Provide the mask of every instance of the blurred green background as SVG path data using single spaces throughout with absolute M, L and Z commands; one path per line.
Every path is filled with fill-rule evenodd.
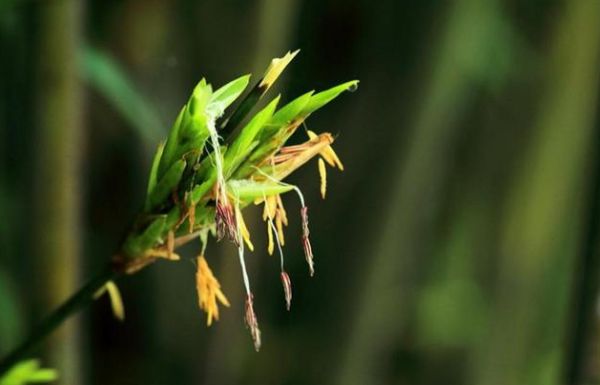
M 58 368 L 62 384 L 530 384 L 597 383 L 600 374 L 599 319 L 595 310 L 599 267 L 597 252 L 600 185 L 598 98 L 600 62 L 600 0 L 450 0 L 446 1 L 354 0 L 120 0 L 0 0 L 0 355 L 6 354 L 48 313 L 108 261 L 142 203 L 151 154 L 202 75 L 218 86 L 249 71 L 258 79 L 271 59 L 297 47 L 302 50 L 275 88 L 287 100 L 310 89 L 322 89 L 356 77 L 361 80 L 359 91 L 345 95 L 307 121 L 310 129 L 337 134 L 336 147 L 347 171 L 329 173 L 328 200 L 319 199 L 316 161 L 291 177 L 303 187 L 311 212 L 311 232 L 317 267 L 315 278 L 308 277 L 299 239 L 299 220 L 291 219 L 285 258 L 295 288 L 292 312 L 285 311 L 277 258 L 266 255 L 264 227 L 257 208 L 245 214 L 257 249 L 248 258 L 263 341 L 261 353 L 255 353 L 243 322 L 243 286 L 234 246 L 210 243 L 207 256 L 233 306 L 209 329 L 197 305 L 193 264 L 160 262 L 120 283 L 127 313 L 124 324 L 113 320 L 106 297 L 72 320 L 42 345 L 39 354 L 45 365 Z M 298 203 L 288 197 L 288 212 L 296 212 Z M 183 254 L 194 256 L 196 244 Z

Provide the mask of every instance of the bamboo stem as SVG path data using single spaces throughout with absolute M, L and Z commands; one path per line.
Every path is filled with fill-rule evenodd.
M 572 385 L 582 384 L 585 380 L 586 360 L 593 330 L 593 325 L 595 306 L 598 291 L 600 287 L 600 275 L 597 271 L 600 267 L 600 251 L 598 247 L 600 240 L 600 154 L 595 154 L 595 163 L 591 172 L 592 183 L 588 200 L 588 204 L 584 211 L 588 218 L 580 257 L 573 281 L 575 287 L 572 294 L 572 314 L 567 333 L 568 338 L 564 370 L 565 384 Z M 595 144 L 600 143 L 600 129 L 597 122 Z
M 68 318 L 86 305 L 92 302 L 94 293 L 110 280 L 113 280 L 119 277 L 121 273 L 109 268 L 107 268 L 88 281 L 79 291 L 74 294 L 45 319 L 31 334 L 27 339 L 0 361 L 0 377 L 17 363 L 22 360 L 48 335 L 62 324 Z

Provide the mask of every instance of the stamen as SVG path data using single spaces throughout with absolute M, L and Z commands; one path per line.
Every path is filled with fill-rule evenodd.
M 249 231 L 245 223 L 242 213 L 238 210 L 235 215 L 239 218 L 239 222 L 241 235 L 244 241 L 248 247 L 250 251 L 254 251 L 254 247 L 251 241 Z
M 319 153 L 324 160 L 332 167 L 337 167 L 340 171 L 344 171 L 344 167 L 341 161 L 331 146 L 332 145 L 327 145 Z M 305 128 L 310 140 L 315 140 L 319 136 L 312 131 L 307 129 L 305 124 Z
M 213 319 L 218 320 L 219 318 L 219 310 L 217 302 L 218 301 L 225 306 L 229 307 L 230 306 L 229 302 L 221 290 L 220 284 L 213 274 L 213 273 L 203 255 L 200 255 L 197 260 L 196 286 L 197 290 L 199 307 L 207 313 L 207 326 L 211 326 Z
M 318 158 L 318 166 L 320 178 L 320 190 L 322 198 L 325 199 L 326 193 L 327 179 L 325 163 L 322 158 Z
M 269 217 L 268 224 L 273 231 L 275 235 L 276 242 L 278 247 L 278 249 L 280 256 L 280 265 L 282 272 L 284 269 L 284 257 L 282 248 L 282 244 L 279 237 L 278 232 L 277 232 L 273 223 L 272 218 Z
M 216 216 L 215 220 L 217 231 L 217 239 L 220 240 L 226 235 L 238 247 L 240 240 L 237 227 L 237 223 L 233 209 L 226 195 L 222 195 L 217 199 L 216 206 Z
M 238 255 L 240 263 L 242 270 L 243 279 L 246 291 L 247 294 L 250 295 L 250 285 L 248 276 L 245 263 L 244 254 L 244 244 L 245 243 L 241 242 L 238 245 Z M 239 200 L 236 207 L 237 210 L 239 210 Z M 238 227 L 238 232 L 240 231 L 239 229 L 240 227 L 238 223 L 237 229 Z M 237 235 L 241 237 L 241 233 Z
M 284 289 L 284 294 L 286 303 L 286 307 L 289 312 L 291 307 L 292 294 L 292 290 L 291 281 L 288 274 L 284 271 L 282 271 L 280 275 L 281 279 Z
M 242 270 L 243 280 L 247 295 L 245 310 L 245 318 L 247 326 L 249 327 L 256 351 L 260 350 L 261 340 L 260 332 L 256 315 L 253 308 L 253 295 L 251 292 L 249 279 L 246 268 L 244 256 L 244 243 L 240 242 L 238 246 L 238 254 L 240 263 Z M 237 222 L 238 235 L 241 239 L 240 229 L 239 216 L 236 216 L 238 223 Z M 236 211 L 239 211 L 239 199 L 236 199 Z
M 274 248 L 273 235 L 273 231 L 268 222 L 267 224 L 268 242 L 268 254 L 271 255 L 273 254 Z
M 259 173 L 263 174 L 266 178 L 271 180 L 281 185 L 290 186 L 297 194 L 299 198 L 301 205 L 302 233 L 302 242 L 306 260 L 309 266 L 309 271 L 311 276 L 315 275 L 314 274 L 314 256 L 312 251 L 312 247 L 310 243 L 309 235 L 307 206 L 305 205 L 305 201 L 302 193 L 300 189 L 296 186 L 282 182 L 265 173 L 261 169 L 256 168 Z
M 281 245 L 285 245 L 285 242 L 283 230 L 283 225 L 281 217 L 281 216 L 278 209 L 276 216 L 275 217 L 276 229 L 277 227 L 278 240 L 280 241 Z
M 283 242 L 281 242 L 278 232 L 273 222 L 273 218 L 269 215 L 267 220 L 269 228 L 269 233 L 270 241 L 269 246 L 272 247 L 272 239 L 271 233 L 274 233 L 276 240 L 280 257 L 281 278 L 284 288 L 284 294 L 286 302 L 286 307 L 288 311 L 290 311 L 292 294 L 291 293 L 291 282 L 284 268 L 284 256 L 282 248 Z M 278 203 L 282 202 L 278 195 Z M 281 224 L 281 218 L 278 223 Z
M 261 332 L 259 328 L 257 318 L 253 306 L 253 295 L 249 292 L 246 299 L 245 308 L 245 321 L 247 326 L 250 330 L 251 334 L 254 344 L 255 349 L 258 353 L 261 345 Z
M 278 193 L 277 198 L 278 211 L 281 217 L 282 221 L 285 226 L 289 225 L 288 224 L 287 214 L 283 204 L 282 199 L 280 193 L 279 195 Z
M 306 260 L 309 266 L 309 270 L 311 278 L 314 274 L 314 258 L 309 238 L 308 217 L 307 213 L 308 209 L 306 206 L 302 206 L 301 210 L 302 224 L 302 242 Z
M 100 298 L 106 291 L 109 296 L 111 307 L 112 312 L 114 317 L 120 321 L 123 321 L 125 317 L 125 312 L 123 302 L 118 288 L 115 283 L 111 279 L 97 291 L 94 293 L 93 298 L 96 299 Z

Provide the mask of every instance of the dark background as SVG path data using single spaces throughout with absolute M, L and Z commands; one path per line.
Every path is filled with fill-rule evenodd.
M 316 160 L 290 178 L 302 186 L 311 211 L 311 233 L 318 273 L 309 279 L 298 239 L 299 219 L 291 213 L 285 259 L 295 287 L 292 312 L 285 311 L 276 257 L 267 256 L 260 209 L 251 207 L 245 215 L 257 249 L 248 257 L 264 348 L 256 354 L 243 323 L 243 288 L 235 248 L 225 242 L 210 245 L 207 256 L 232 304 L 213 327 L 205 327 L 205 316 L 197 307 L 193 264 L 160 262 L 119 283 L 127 310 L 124 324 L 113 320 L 107 298 L 100 299 L 44 343 L 38 354 L 45 365 L 58 368 L 62 384 L 560 384 L 574 361 L 583 384 L 598 380 L 596 293 L 598 98 L 600 2 L 592 0 L 532 1 L 267 0 L 165 1 L 1 0 L 0 15 L 0 354 L 8 353 L 38 321 L 109 260 L 143 200 L 151 155 L 201 76 L 218 85 L 250 71 L 258 79 L 271 59 L 299 47 L 301 51 L 270 95 L 282 92 L 285 101 L 310 89 L 322 89 L 355 78 L 362 80 L 358 92 L 345 94 L 308 120 L 310 130 L 332 132 L 346 172 L 330 171 L 328 200 L 319 199 Z M 287 197 L 288 213 L 297 212 L 297 200 Z M 200 247 L 195 243 L 183 253 L 193 257 Z

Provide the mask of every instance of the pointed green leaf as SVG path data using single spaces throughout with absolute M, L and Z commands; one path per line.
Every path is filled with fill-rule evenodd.
M 310 100 L 304 108 L 302 112 L 302 116 L 307 116 L 313 112 L 319 109 L 334 99 L 338 96 L 345 91 L 354 91 L 358 86 L 359 80 L 353 80 L 334 87 L 324 91 L 318 93 L 312 96 Z
M 130 235 L 126 240 L 123 247 L 123 251 L 124 255 L 130 258 L 137 258 L 141 256 L 149 249 L 153 247 L 162 240 L 166 225 L 167 215 L 161 215 L 151 222 L 142 233 L 134 234 Z
M 54 369 L 39 369 L 31 374 L 28 379 L 26 383 L 39 383 L 50 382 L 54 381 L 58 379 L 58 372 Z
M 161 142 L 158 146 L 155 154 L 153 160 L 150 173 L 149 178 L 147 189 L 147 201 L 149 196 L 152 192 L 157 182 L 157 178 L 158 168 L 162 155 L 164 148 L 165 143 Z
M 35 359 L 31 359 L 22 361 L 14 365 L 4 376 L 0 377 L 0 385 L 23 385 L 33 383 L 44 383 L 54 381 L 58 378 L 57 370 L 51 369 L 40 368 L 39 360 Z
M 157 174 L 157 178 L 160 178 L 172 163 L 172 159 L 174 159 L 180 130 L 184 116 L 186 112 L 186 105 L 180 111 L 170 131 L 166 142 L 163 149 L 163 153 L 160 160 Z
M 307 105 L 313 95 L 314 91 L 310 91 L 298 97 L 281 108 L 274 114 L 269 124 L 270 125 L 281 127 L 282 126 L 289 123 L 297 117 L 303 110 Z
M 222 112 L 238 98 L 243 92 L 246 88 L 248 84 L 250 79 L 250 75 L 244 75 L 228 83 L 217 90 L 213 93 L 209 102 L 209 105 L 218 105 L 218 109 Z
M 280 97 L 279 96 L 272 101 L 262 110 L 253 117 L 249 123 L 245 126 L 229 148 L 224 157 L 224 169 L 225 175 L 231 175 L 231 174 L 249 153 L 251 149 L 250 147 L 262 128 L 272 117 Z
M 266 197 L 287 192 L 293 189 L 293 186 L 269 181 L 259 182 L 243 179 L 245 180 L 230 180 L 227 184 L 232 194 L 233 195 L 243 202 L 252 201 L 259 198 Z
M 208 115 L 206 111 L 208 103 L 212 94 L 212 89 L 211 85 L 207 83 L 205 79 L 202 79 L 195 88 L 188 102 L 181 111 L 169 134 L 159 166 L 157 175 L 159 180 L 175 162 L 191 151 L 201 152 L 205 142 L 209 135 L 207 124 Z
M 186 166 L 186 160 L 180 159 L 172 165 L 170 169 L 165 174 L 158 182 L 149 196 L 147 210 L 148 211 L 160 205 L 167 200 L 170 195 L 177 187 L 180 181 Z
M 226 119 L 221 126 L 222 135 L 226 137 L 232 133 L 267 92 L 281 74 L 286 67 L 297 54 L 299 50 L 293 52 L 289 52 L 281 58 L 274 58 L 270 63 L 265 73 L 261 79 L 244 98 L 234 111 Z
M 300 51 L 299 49 L 293 52 L 288 51 L 283 57 L 279 58 L 274 58 L 269 65 L 258 87 L 262 89 L 263 94 L 267 92 L 269 88 L 273 85 L 288 65 Z

